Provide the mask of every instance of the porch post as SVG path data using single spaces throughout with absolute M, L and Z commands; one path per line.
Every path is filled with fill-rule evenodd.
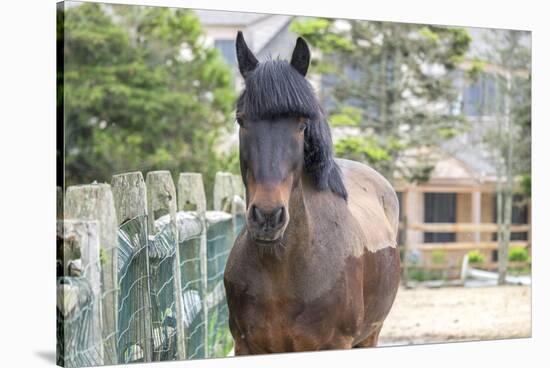
M 406 203 L 405 210 L 408 224 L 418 224 L 424 222 L 424 207 L 423 194 L 416 185 L 411 185 L 407 188 L 406 199 Z M 417 230 L 413 230 L 409 228 L 405 231 L 407 231 L 407 242 L 412 246 L 413 250 L 416 245 L 424 242 L 423 236 L 423 232 Z
M 471 194 L 471 222 L 475 224 L 481 224 L 481 190 L 477 187 Z M 479 243 L 481 238 L 479 230 L 473 232 L 473 240 L 475 243 Z

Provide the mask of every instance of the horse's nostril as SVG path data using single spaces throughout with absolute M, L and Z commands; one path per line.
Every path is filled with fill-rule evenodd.
M 283 223 L 284 221 L 284 209 L 285 208 L 281 207 L 275 212 L 274 218 L 275 222 L 274 220 L 275 225 L 279 225 Z
M 279 207 L 273 210 L 267 212 L 262 210 L 258 206 L 253 205 L 251 209 L 250 219 L 254 223 L 265 230 L 273 230 L 279 228 L 285 221 L 285 211 L 284 207 Z
M 258 207 L 254 206 L 253 205 L 252 216 L 253 220 L 258 223 L 262 223 L 265 222 L 265 218 L 263 214 L 261 212 Z

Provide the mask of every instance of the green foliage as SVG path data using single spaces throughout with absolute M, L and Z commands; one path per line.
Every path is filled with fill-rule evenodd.
M 478 79 L 482 72 L 484 71 L 486 63 L 478 59 L 474 59 L 471 66 L 470 67 L 467 71 L 467 75 L 470 80 L 470 81 L 474 81 Z
M 57 79 L 64 82 L 63 92 L 65 131 L 65 169 L 67 185 L 97 181 L 109 182 L 113 174 L 136 170 L 146 172 L 152 170 L 169 169 L 175 177 L 181 171 L 203 172 L 208 194 L 216 172 L 223 164 L 214 150 L 216 139 L 231 126 L 231 114 L 235 97 L 231 73 L 216 49 L 205 47 L 201 41 L 202 31 L 199 21 L 191 11 L 183 9 L 95 4 L 88 3 L 66 10 L 64 28 L 58 28 L 58 42 L 63 44 L 64 72 Z
M 375 139 L 358 136 L 356 137 L 349 137 L 338 140 L 334 145 L 334 152 L 337 157 L 344 157 L 361 162 L 366 162 L 374 166 L 379 166 L 379 164 L 383 165 L 384 163 L 389 164 L 390 156 L 387 150 L 380 146 Z
M 238 148 L 233 148 L 229 153 L 225 154 L 221 154 L 219 158 L 224 171 L 233 173 L 234 174 L 240 174 L 240 163 L 239 152 Z
M 337 152 L 350 159 L 361 159 L 371 164 L 391 181 L 395 174 L 408 181 L 423 181 L 428 179 L 434 165 L 426 155 L 429 150 L 411 150 L 411 148 L 432 147 L 439 144 L 442 139 L 450 139 L 463 129 L 464 120 L 449 109 L 429 109 L 425 106 L 453 106 L 457 97 L 451 73 L 463 59 L 468 50 L 471 38 L 465 29 L 426 25 L 390 23 L 358 20 L 304 19 L 297 18 L 291 25 L 291 29 L 302 36 L 321 54 L 321 58 L 314 58 L 314 72 L 330 74 L 330 87 L 323 89 L 321 97 L 333 101 L 328 111 L 332 126 L 354 126 L 360 129 L 360 136 L 376 137 L 376 143 L 369 138 L 355 138 L 337 146 Z M 417 156 L 413 159 L 401 160 L 406 154 Z M 341 106 L 354 106 L 352 111 L 345 111 Z
M 409 279 L 420 282 L 427 281 L 440 280 L 445 278 L 443 270 L 434 270 L 419 268 L 414 268 L 409 271 Z
M 531 174 L 526 174 L 521 176 L 521 185 L 522 193 L 526 195 L 527 197 L 531 197 Z
M 305 20 L 297 22 L 293 22 L 290 26 L 290 30 L 295 33 L 306 36 L 309 42 L 315 43 L 323 52 L 346 51 L 353 51 L 354 47 L 353 43 L 348 39 L 342 36 L 333 26 L 333 20 L 329 19 L 315 18 L 309 18 Z
M 356 126 L 360 125 L 362 118 L 362 110 L 351 106 L 344 106 L 336 113 L 331 114 L 329 118 L 330 124 L 333 126 Z
M 529 259 L 529 255 L 527 249 L 520 247 L 513 247 L 509 249 L 508 260 L 512 262 L 527 262 Z
M 444 264 L 445 262 L 446 256 L 446 252 L 443 250 L 436 250 L 431 253 L 431 259 L 433 264 Z
M 475 250 L 468 252 L 467 257 L 468 255 L 468 262 L 472 264 L 480 264 L 485 262 L 485 256 L 478 250 Z

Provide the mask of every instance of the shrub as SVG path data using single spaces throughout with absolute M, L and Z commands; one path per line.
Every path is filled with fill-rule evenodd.
M 435 264 L 442 264 L 445 262 L 445 258 L 446 252 L 442 250 L 437 250 L 432 252 L 432 263 Z
M 524 262 L 528 261 L 529 257 L 528 252 L 525 248 L 519 247 L 514 247 L 509 250 L 508 259 L 509 261 L 514 262 Z
M 444 278 L 441 270 L 430 270 L 419 268 L 414 268 L 410 270 L 409 275 L 409 279 L 412 280 L 419 282 L 429 281 L 436 280 L 440 280 Z
M 468 259 L 469 263 L 476 264 L 483 263 L 485 260 L 485 256 L 482 254 L 477 250 L 473 250 L 473 251 L 468 252 Z

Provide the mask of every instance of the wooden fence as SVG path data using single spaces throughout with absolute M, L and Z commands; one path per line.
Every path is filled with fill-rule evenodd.
M 202 175 L 193 173 L 181 173 L 176 187 L 168 170 L 147 173 L 145 181 L 140 171 L 113 176 L 111 184 L 93 184 L 68 187 L 65 192 L 58 187 L 57 262 L 57 360 L 59 364 L 70 367 L 225 356 L 231 348 L 232 341 L 227 324 L 227 310 L 223 285 L 223 272 L 226 260 L 234 240 L 244 221 L 244 190 L 240 177 L 225 173 L 217 173 L 214 189 L 214 211 L 207 211 Z
M 402 267 L 405 281 L 409 278 L 409 270 L 416 269 L 445 271 L 446 277 L 459 277 L 463 256 L 471 251 L 480 251 L 485 257 L 485 261 L 478 265 L 481 269 L 494 270 L 498 268 L 498 262 L 491 260 L 491 252 L 498 250 L 498 242 L 477 240 L 467 241 L 435 243 L 426 243 L 410 244 L 407 240 L 407 230 L 435 233 L 494 233 L 498 231 L 498 224 L 494 223 L 415 223 L 409 224 L 406 219 L 400 224 L 401 238 L 401 244 L 403 251 Z M 528 233 L 528 238 L 524 241 L 510 241 L 509 248 L 528 248 L 530 244 L 531 224 L 522 224 L 520 225 L 511 225 L 511 233 Z M 523 268 L 529 266 L 529 262 L 509 262 L 509 268 Z M 416 254 L 417 260 L 411 254 Z

